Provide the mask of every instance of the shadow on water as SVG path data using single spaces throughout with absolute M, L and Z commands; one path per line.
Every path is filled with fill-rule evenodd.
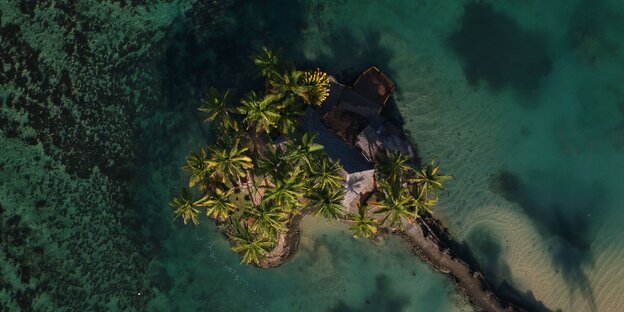
M 410 302 L 409 297 L 396 293 L 393 288 L 389 276 L 382 274 L 376 275 L 375 284 L 375 290 L 368 296 L 367 296 L 363 305 L 359 307 L 350 306 L 341 301 L 334 307 L 328 310 L 334 312 L 355 312 L 378 311 L 405 311 Z
M 493 233 L 488 229 L 483 227 L 479 227 L 470 232 L 465 241 L 471 242 L 471 247 L 475 254 L 480 255 L 479 262 L 485 270 L 485 273 L 489 276 L 500 278 L 511 276 L 509 267 L 502 257 L 502 248 L 501 243 Z M 493 283 L 495 286 L 497 283 Z
M 261 2 L 229 1 L 219 4 L 203 1 L 196 3 L 186 16 L 179 18 L 171 36 L 164 65 L 166 77 L 164 88 L 170 90 L 169 94 L 180 96 L 189 95 L 196 100 L 208 87 L 246 89 L 254 86 L 255 72 L 251 57 L 262 46 L 277 48 L 284 47 L 287 57 L 300 58 L 299 40 L 301 31 L 304 26 L 305 10 L 298 1 L 265 1 Z M 174 96 L 170 101 L 174 105 L 179 103 Z
M 599 186 L 577 188 L 585 191 L 571 193 L 563 189 L 569 182 L 558 180 L 550 175 L 540 174 L 542 181 L 535 180 L 533 184 L 526 183 L 513 173 L 506 171 L 501 171 L 491 182 L 491 190 L 501 195 L 509 201 L 517 203 L 523 211 L 535 225 L 542 237 L 548 241 L 553 267 L 562 274 L 572 293 L 579 290 L 589 302 L 593 310 L 597 309 L 594 294 L 588 278 L 584 271 L 584 267 L 594 265 L 594 258 L 591 248 L 590 216 L 586 208 L 604 204 L 603 192 Z M 595 218 L 599 216 L 591 216 Z
M 464 8 L 464 14 L 461 19 L 459 28 L 449 37 L 449 44 L 454 53 L 462 60 L 465 77 L 471 85 L 475 86 L 483 79 L 495 92 L 509 86 L 520 95 L 528 96 L 539 87 L 541 79 L 550 73 L 552 66 L 552 61 L 548 53 L 545 35 L 535 31 L 522 29 L 512 18 L 503 13 L 497 12 L 488 4 L 472 2 L 467 4 Z
M 511 278 L 512 274 L 509 266 L 504 259 L 502 243 L 491 230 L 485 227 L 478 227 L 470 232 L 463 244 L 459 248 L 462 258 L 470 263 L 471 267 L 475 268 L 483 273 L 489 284 L 493 286 L 497 296 L 518 306 L 521 306 L 531 311 L 547 312 L 551 310 L 535 297 L 530 290 L 525 293 L 521 293 L 509 284 L 506 279 Z M 479 255 L 478 259 L 474 255 Z
M 141 233 L 159 250 L 167 250 L 161 247 L 174 237 L 170 211 L 166 211 L 167 201 L 162 197 L 170 197 L 178 187 L 181 174 L 180 152 L 185 154 L 188 142 L 209 142 L 210 136 L 202 122 L 204 116 L 196 111 L 200 100 L 209 87 L 213 86 L 220 89 L 231 88 L 244 91 L 256 86 L 257 82 L 251 57 L 261 46 L 284 47 L 284 54 L 294 58 L 300 49 L 299 41 L 304 18 L 307 13 L 298 1 L 197 1 L 185 14 L 178 17 L 171 27 L 170 33 L 154 49 L 165 51 L 163 58 L 157 62 L 154 73 L 158 78 L 161 84 L 145 91 L 156 93 L 159 100 L 158 108 L 149 119 L 144 120 L 142 128 L 137 137 L 136 158 L 143 160 L 137 170 L 137 179 L 134 206 L 142 221 Z M 167 274 L 166 269 L 156 269 L 151 282 L 158 289 L 165 290 L 193 286 L 171 285 L 180 282 Z M 170 255 L 165 253 L 160 255 L 168 266 L 186 266 Z M 178 235 L 193 235 L 192 231 L 176 230 Z M 202 269 L 189 268 L 189 274 L 194 275 L 193 271 Z M 189 237 L 189 248 L 193 247 L 193 239 Z M 167 176 L 165 180 L 159 180 L 158 176 Z M 211 303 L 197 302 L 198 306 Z M 176 150 L 183 146 L 185 150 L 181 152 Z M 215 290 L 205 289 L 207 293 Z
M 360 74 L 364 70 L 371 66 L 376 66 L 390 77 L 395 77 L 398 75 L 390 68 L 389 63 L 393 56 L 392 52 L 388 48 L 381 44 L 381 33 L 373 31 L 366 33 L 356 38 L 352 30 L 344 29 L 339 31 L 334 31 L 326 35 L 323 39 L 323 44 L 331 50 L 327 52 L 323 52 L 314 59 L 308 61 L 310 66 L 319 66 L 331 73 L 342 83 L 348 85 L 352 85 Z

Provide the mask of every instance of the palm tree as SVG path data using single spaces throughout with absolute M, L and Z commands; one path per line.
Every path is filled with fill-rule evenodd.
M 199 210 L 194 207 L 189 193 L 187 188 L 182 188 L 182 189 L 178 197 L 173 198 L 169 205 L 174 209 L 175 219 L 182 217 L 183 222 L 185 225 L 188 224 L 189 220 L 195 225 L 199 224 Z
M 238 122 L 232 117 L 236 112 L 235 108 L 232 105 L 232 95 L 230 90 L 226 90 L 222 95 L 216 88 L 210 88 L 207 97 L 202 100 L 202 104 L 199 109 L 199 110 L 208 114 L 206 121 L 212 121 L 217 120 L 221 123 L 223 132 L 225 132 L 229 130 L 238 131 Z
M 279 104 L 275 102 L 279 97 L 271 94 L 261 97 L 252 90 L 245 98 L 241 99 L 242 106 L 238 108 L 238 112 L 244 116 L 244 121 L 247 126 L 246 129 L 248 130 L 253 127 L 256 133 L 262 132 L 263 131 L 268 134 L 270 130 L 276 127 L 276 124 L 280 117 L 279 110 Z
M 272 89 L 273 93 L 277 94 L 283 97 L 287 97 L 290 95 L 298 96 L 305 104 L 312 105 L 316 105 L 320 106 L 324 100 L 329 96 L 329 76 L 318 69 L 311 71 L 304 71 L 292 70 L 272 75 L 269 80 L 269 84 Z
M 321 152 L 324 147 L 320 144 L 314 143 L 314 141 L 317 135 L 316 133 L 313 134 L 305 133 L 287 145 L 287 149 L 289 152 L 288 158 L 299 163 L 304 164 L 306 169 L 308 173 L 313 171 L 312 162 L 315 156 L 316 156 Z
M 269 77 L 277 73 L 281 64 L 281 60 L 280 53 L 272 50 L 266 47 L 262 47 L 260 53 L 256 54 L 253 59 L 254 63 L 258 68 L 262 76 Z
M 287 98 L 283 100 L 282 104 L 279 108 L 280 116 L 276 124 L 277 130 L 281 133 L 287 135 L 291 134 L 295 129 L 302 110 L 299 106 L 299 104 L 294 101 L 294 98 Z
M 265 187 L 266 189 L 263 198 L 264 199 L 272 202 L 288 211 L 294 211 L 301 205 L 299 201 L 304 195 L 304 184 L 300 177 L 298 174 L 294 174 L 288 178 L 273 180 L 274 186 L 270 187 Z
M 307 104 L 320 106 L 323 102 L 329 95 L 329 77 L 326 73 L 321 71 L 317 68 L 316 70 L 312 71 L 308 71 L 304 72 L 302 79 L 302 85 L 305 86 L 304 92 L 296 94 Z
M 439 165 L 435 165 L 433 160 L 431 163 L 423 168 L 416 172 L 416 177 L 412 181 L 417 184 L 420 190 L 419 197 L 429 198 L 430 193 L 436 200 L 438 197 L 437 190 L 442 190 L 444 181 L 452 179 L 452 176 L 442 175 L 438 173 L 439 169 Z
M 414 207 L 414 198 L 407 193 L 404 188 L 397 184 L 391 185 L 386 184 L 381 188 L 383 189 L 382 200 L 376 204 L 380 209 L 375 213 L 384 214 L 384 218 L 382 219 L 381 223 L 391 227 L 398 225 L 402 227 L 402 219 L 405 219 L 408 223 L 412 223 L 412 219 L 417 217 L 415 213 L 411 211 Z
M 268 201 L 264 200 L 258 206 L 251 209 L 249 213 L 255 218 L 251 228 L 258 233 L 263 233 L 273 238 L 276 238 L 278 234 L 286 230 L 286 223 L 288 219 L 288 214 L 277 207 L 273 206 Z
M 320 157 L 318 161 L 315 163 L 316 167 L 314 170 L 311 181 L 312 184 L 315 188 L 320 189 L 332 190 L 341 189 L 345 179 L 341 175 L 342 167 L 338 161 L 332 161 L 325 157 Z
M 276 72 L 268 78 L 268 83 L 272 93 L 280 96 L 281 97 L 287 97 L 290 95 L 296 95 L 305 93 L 305 86 L 302 85 L 303 72 L 296 70 L 290 70 L 282 72 Z
M 235 219 L 230 221 L 229 231 L 228 236 L 234 244 L 232 248 L 234 251 L 242 255 L 242 262 L 247 264 L 252 263 L 259 264 L 262 259 L 274 245 L 274 241 L 267 236 L 254 234 L 246 223 L 241 224 L 240 220 Z
M 219 177 L 224 184 L 229 179 L 238 179 L 245 177 L 247 169 L 252 169 L 253 167 L 252 159 L 246 154 L 248 147 L 240 147 L 240 138 L 233 139 L 225 138 L 222 144 L 210 148 L 211 157 L 205 163 L 213 170 L 212 174 L 215 178 Z
M 287 155 L 280 148 L 276 148 L 269 146 L 265 152 L 261 157 L 257 159 L 257 168 L 259 169 L 260 173 L 264 174 L 274 180 L 278 180 L 283 179 L 290 173 L 293 168 L 291 162 L 287 159 Z
M 310 206 L 316 211 L 314 215 L 320 215 L 324 216 L 327 220 L 338 219 L 344 215 L 343 210 L 343 206 L 340 204 L 344 197 L 344 193 L 342 189 L 333 191 L 325 190 L 314 191 L 308 196 L 311 201 Z
M 232 189 L 225 192 L 218 188 L 214 188 L 214 191 L 209 193 L 199 200 L 195 202 L 196 206 L 206 207 L 206 215 L 214 219 L 222 221 L 226 220 L 232 212 L 236 211 L 236 207 L 230 200 L 230 196 L 233 194 L 234 190 Z
M 420 217 L 426 215 L 432 214 L 432 212 L 431 207 L 435 206 L 436 202 L 437 204 L 437 199 L 420 196 L 422 194 L 418 191 L 417 187 L 416 189 L 415 189 L 419 197 L 414 196 L 414 204 L 415 210 L 419 218 Z
M 377 232 L 377 228 L 374 223 L 374 219 L 368 215 L 368 205 L 360 205 L 358 210 L 358 214 L 352 214 L 351 216 L 353 220 L 354 224 L 350 229 L 354 232 L 354 238 L 362 237 L 369 238 Z
M 407 163 L 410 161 L 410 157 L 399 152 L 395 153 L 391 153 L 390 151 L 386 150 L 386 156 L 381 162 L 376 165 L 378 172 L 391 183 L 398 183 L 402 181 L 406 175 L 413 170 L 411 166 Z
M 182 168 L 191 172 L 191 176 L 189 178 L 189 188 L 191 188 L 197 183 L 203 181 L 209 172 L 209 168 L 206 162 L 208 159 L 205 149 L 201 148 L 199 153 L 191 152 L 187 158 L 186 163 Z

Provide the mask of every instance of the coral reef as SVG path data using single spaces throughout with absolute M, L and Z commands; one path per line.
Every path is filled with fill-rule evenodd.
M 153 120 L 143 118 L 166 106 L 158 101 L 161 95 L 159 70 L 172 26 L 189 6 L 178 2 L 148 3 L 141 1 L 104 2 L 92 1 L 3 1 L 0 13 L 0 56 L 3 66 L 0 70 L 0 186 L 0 310 L 5 311 L 140 309 L 149 293 L 139 294 L 150 283 L 146 271 L 154 252 L 153 245 L 140 234 L 134 202 L 128 191 L 134 177 L 138 139 Z

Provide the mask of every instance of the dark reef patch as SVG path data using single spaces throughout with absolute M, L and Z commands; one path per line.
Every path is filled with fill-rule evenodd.
M 509 201 L 517 203 L 525 214 L 535 225 L 541 235 L 550 245 L 550 252 L 553 268 L 562 273 L 571 291 L 580 290 L 593 307 L 595 307 L 595 296 L 583 268 L 594 265 L 594 257 L 591 249 L 592 233 L 590 220 L 596 223 L 600 217 L 599 212 L 595 210 L 593 215 L 588 214 L 588 207 L 604 205 L 605 198 L 603 190 L 600 185 L 586 185 L 578 181 L 574 181 L 575 188 L 565 188 L 571 184 L 569 177 L 559 178 L 555 175 L 544 172 L 537 172 L 532 175 L 531 183 L 522 180 L 514 173 L 503 170 L 491 180 L 490 189 L 494 192 L 499 194 Z
M 68 172 L 84 178 L 88 176 L 93 168 L 97 167 L 106 174 L 114 178 L 121 178 L 128 169 L 126 165 L 132 162 L 132 144 L 128 139 L 131 135 L 133 127 L 127 116 L 131 116 L 131 108 L 124 104 L 119 107 L 125 114 L 118 115 L 106 114 L 101 109 L 111 102 L 128 103 L 124 99 L 114 98 L 110 94 L 122 95 L 124 79 L 111 79 L 110 75 L 117 74 L 123 76 L 126 72 L 123 60 L 128 54 L 122 46 L 118 52 L 120 66 L 112 70 L 104 66 L 84 66 L 95 63 L 110 62 L 106 58 L 95 60 L 86 57 L 93 54 L 87 42 L 80 46 L 81 52 L 68 59 L 68 68 L 77 68 L 76 72 L 70 73 L 66 70 L 56 72 L 41 59 L 41 52 L 29 44 L 21 35 L 22 26 L 6 23 L 0 30 L 0 37 L 2 44 L 0 51 L 0 60 L 10 68 L 5 71 L 0 71 L 0 83 L 21 91 L 21 94 L 9 94 L 3 104 L 28 115 L 28 121 L 23 126 L 32 127 L 36 132 L 35 137 L 25 137 L 16 125 L 8 126 L 9 137 L 22 137 L 31 145 L 41 142 L 48 153 L 65 164 Z M 67 33 L 79 37 L 83 30 L 78 30 L 75 20 L 90 20 L 86 17 L 70 9 L 71 16 L 60 13 L 65 11 L 60 10 L 56 18 L 69 20 L 73 22 L 61 23 Z M 19 8 L 30 14 L 31 5 L 25 1 Z M 111 150 L 110 145 L 119 145 L 121 151 Z M 35 20 L 27 19 L 26 26 Z M 78 79 L 82 80 L 75 85 Z
M 341 301 L 334 307 L 328 310 L 334 312 L 345 312 L 388 311 L 405 311 L 410 302 L 409 297 L 398 293 L 394 290 L 388 275 L 380 274 L 375 277 L 375 290 L 368 296 L 360 307 L 356 307 L 350 306 Z
M 475 2 L 470 2 L 464 8 L 464 14 L 461 19 L 459 28 L 449 36 L 450 47 L 462 61 L 465 77 L 471 85 L 477 85 L 482 79 L 495 91 L 508 87 L 513 89 L 522 95 L 529 95 L 539 87 L 541 79 L 550 73 L 552 66 L 552 60 L 548 53 L 545 35 L 538 32 L 523 29 L 509 16 L 493 9 L 492 5 Z
M 623 17 L 618 11 L 608 7 L 605 1 L 583 0 L 578 3 L 575 8 L 566 37 L 569 45 L 579 59 L 587 64 L 594 65 L 604 59 L 617 56 L 620 50 L 619 43 L 609 38 L 609 31 L 624 28 Z

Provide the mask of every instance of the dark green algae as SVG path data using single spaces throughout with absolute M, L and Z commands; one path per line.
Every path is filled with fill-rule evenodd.
M 0 6 L 0 93 L 2 104 L 0 115 L 0 252 L 0 310 L 14 311 L 71 310 L 144 310 L 156 289 L 166 290 L 170 276 L 152 261 L 158 256 L 159 239 L 166 235 L 172 221 L 160 212 L 161 199 L 140 198 L 135 191 L 144 188 L 143 174 L 151 164 L 159 165 L 171 158 L 173 152 L 165 146 L 181 136 L 185 123 L 199 122 L 192 111 L 201 92 L 210 80 L 202 73 L 216 60 L 196 60 L 202 54 L 223 55 L 223 51 L 206 47 L 229 33 L 204 34 L 201 39 L 193 35 L 180 39 L 179 35 L 218 21 L 235 4 L 229 1 L 207 3 L 132 1 L 102 2 L 80 1 L 1 1 Z M 200 69 L 179 79 L 182 73 L 176 71 L 181 62 L 188 68 L 201 64 Z M 194 51 L 189 49 L 189 37 L 196 41 Z M 180 174 L 171 169 L 172 180 Z
M 224 87 L 224 85 L 253 86 L 249 56 L 262 45 L 281 46 L 287 43 L 294 47 L 304 9 L 296 2 L 248 3 L 241 1 L 7 1 L 0 2 L 0 99 L 2 103 L 0 114 L 0 258 L 0 310 L 16 311 L 103 310 L 167 310 L 168 299 L 161 299 L 174 285 L 174 278 L 162 263 L 162 244 L 177 228 L 164 204 L 182 179 L 178 161 L 190 149 L 206 142 L 210 134 L 195 109 L 208 86 Z M 268 25 L 285 29 L 278 33 L 268 32 Z

